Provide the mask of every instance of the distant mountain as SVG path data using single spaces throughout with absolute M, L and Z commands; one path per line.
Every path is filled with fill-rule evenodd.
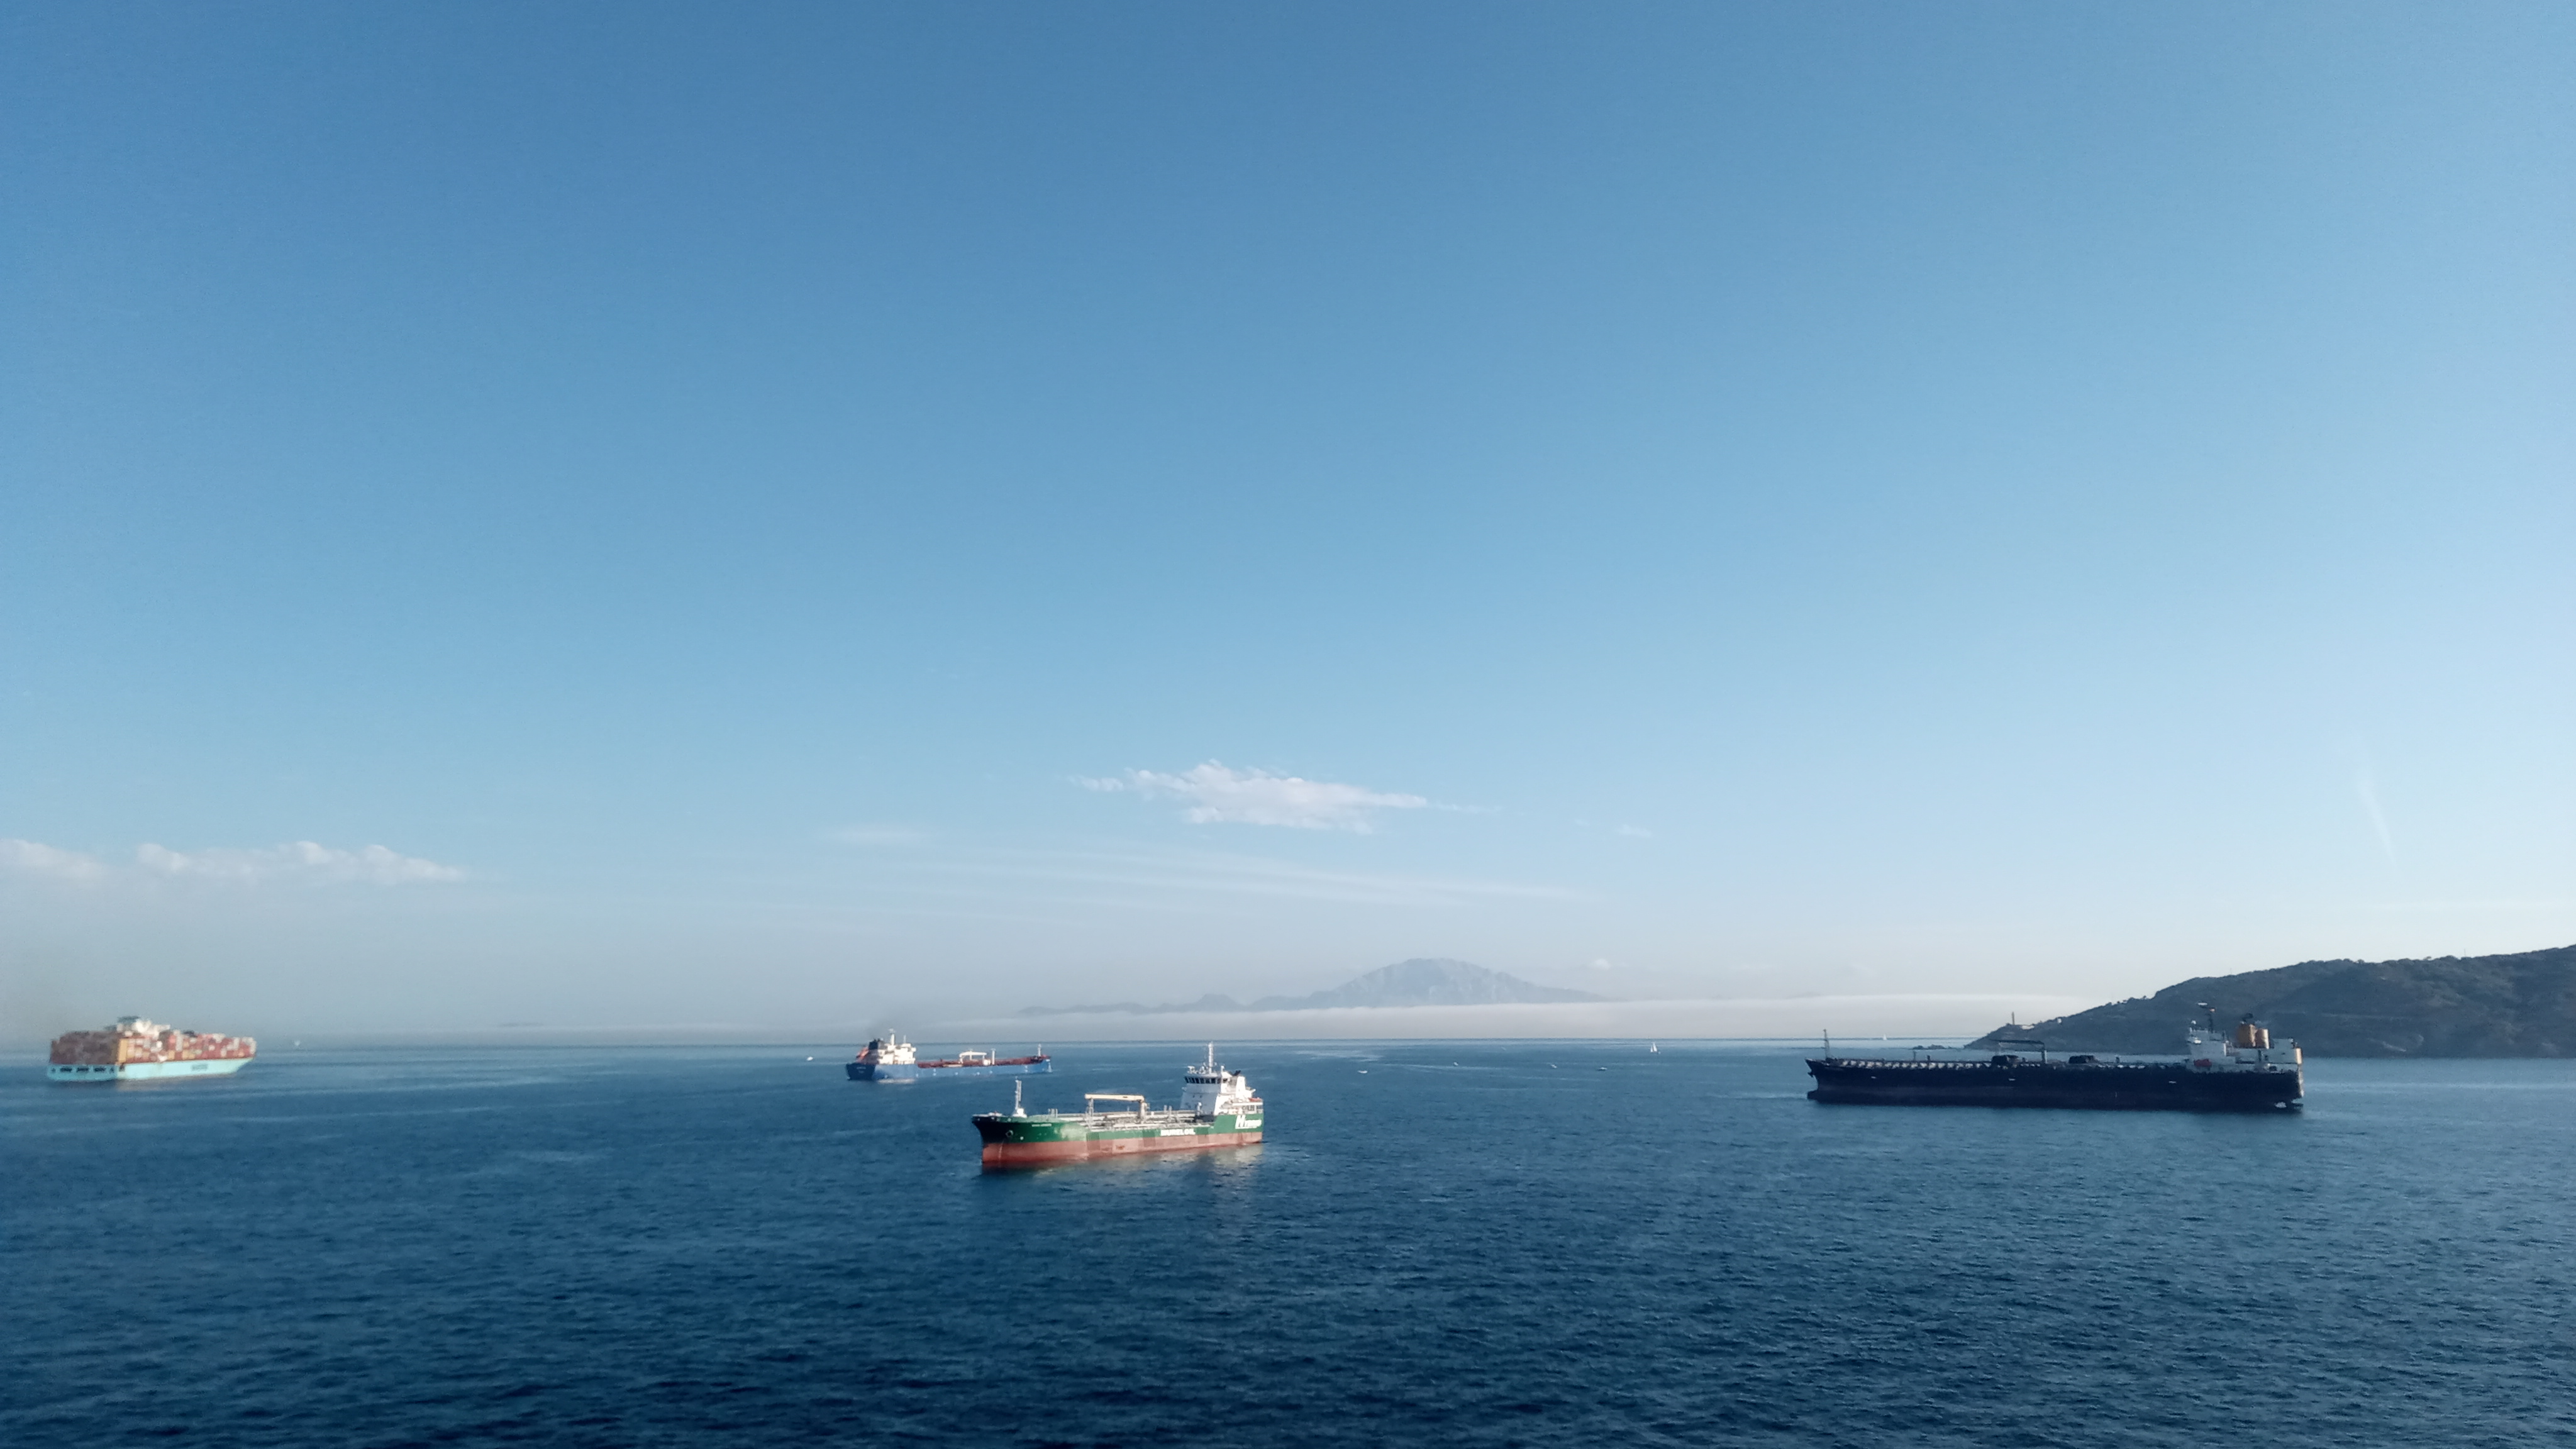
M 2347 960 L 2317 961 L 2227 976 L 2193 978 L 2157 993 L 2030 1025 L 2001 1026 L 1971 1046 L 1989 1048 L 2001 1037 L 2038 1038 L 2054 1049 L 2143 1055 L 2176 1053 L 2188 1023 L 2203 1016 L 2195 1003 L 2212 1003 L 2223 1025 L 2248 1013 L 2316 1056 L 2414 1057 L 2556 1057 L 2576 1055 L 2576 946 L 2504 955 L 2370 962 Z
M 1211 994 L 1189 1003 L 1148 1006 L 1132 1002 L 1024 1009 L 1022 1015 L 1275 1011 L 1318 1009 L 1582 1002 L 1607 999 L 1592 993 L 1537 985 L 1511 975 L 1462 961 L 1419 957 L 1374 970 L 1336 988 L 1300 997 L 1267 997 L 1244 1005 L 1225 995 Z
M 1512 1003 L 1551 1003 L 1597 1001 L 1606 999 L 1589 992 L 1540 986 L 1511 975 L 1458 960 L 1419 957 L 1371 971 L 1339 987 L 1297 998 L 1270 997 L 1254 1003 L 1253 1010 L 1284 1010 L 1353 1007 L 1452 1006 Z

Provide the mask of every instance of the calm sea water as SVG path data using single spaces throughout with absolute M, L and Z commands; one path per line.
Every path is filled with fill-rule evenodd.
M 836 1049 L 274 1052 L 233 1082 L 100 1089 L 49 1086 L 23 1058 L 0 1073 L 0 1442 L 25 1446 L 181 1443 L 236 1445 L 1317 1444 L 2527 1444 L 2576 1442 L 2576 1062 L 2314 1063 L 2304 1116 L 2250 1118 L 1814 1106 L 1794 1050 L 1751 1045 L 1241 1045 L 1225 1053 L 1270 1100 L 1270 1142 L 1237 1152 L 1006 1175 L 980 1173 L 969 1114 L 1008 1102 L 1008 1082 L 879 1087 L 843 1081 Z M 1183 1048 L 1075 1046 L 1031 1099 L 1068 1105 L 1083 1087 L 1176 1096 Z

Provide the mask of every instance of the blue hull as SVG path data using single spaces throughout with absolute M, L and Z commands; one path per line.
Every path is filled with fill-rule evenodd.
M 1042 1059 L 1036 1062 L 927 1067 L 912 1065 L 876 1065 L 853 1062 L 844 1064 L 848 1077 L 856 1081 L 904 1082 L 953 1078 L 1015 1076 L 1051 1073 L 1050 1060 Z

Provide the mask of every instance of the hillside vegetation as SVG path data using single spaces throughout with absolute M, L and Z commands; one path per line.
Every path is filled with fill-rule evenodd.
M 2576 945 L 2507 955 L 2370 962 L 2347 960 L 2317 961 L 2227 976 L 2193 978 L 2153 994 L 2030 1025 L 2002 1026 L 1972 1045 L 1986 1047 L 2003 1037 L 2038 1038 L 2054 1050 L 2137 1054 L 2178 1053 L 2186 1027 L 2202 1015 L 2195 1003 L 2210 1002 L 2226 1024 L 2249 1012 L 2281 1038 L 2295 1039 L 2311 1055 L 2387 1057 L 2556 1057 L 2576 1055 Z

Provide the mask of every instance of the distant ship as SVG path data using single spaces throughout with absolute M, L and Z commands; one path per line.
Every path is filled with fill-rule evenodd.
M 952 1078 L 1039 1074 L 1051 1073 L 1051 1059 L 1043 1054 L 999 1059 L 988 1051 L 962 1051 L 954 1058 L 918 1061 L 913 1046 L 896 1034 L 872 1040 L 845 1068 L 848 1078 L 857 1081 L 906 1082 Z
M 1143 1096 L 1086 1092 L 1083 1113 L 1027 1112 L 1020 1101 L 1020 1084 L 1014 1083 L 1014 1104 L 1011 1112 L 979 1114 L 972 1119 L 982 1139 L 982 1163 L 988 1168 L 1026 1166 L 1153 1152 L 1198 1150 L 1258 1144 L 1262 1139 L 1264 1105 L 1244 1076 L 1217 1063 L 1211 1043 L 1205 1063 L 1186 1068 L 1182 1104 L 1176 1109 L 1150 1110 Z M 1101 1111 L 1100 1103 L 1128 1104 Z
M 2186 1054 L 2180 1059 L 2110 1060 L 2082 1053 L 2048 1061 L 2044 1041 L 2003 1038 L 1999 1044 L 2039 1048 L 2038 1058 L 1998 1053 L 1985 1059 L 1823 1057 L 1806 1062 L 1816 1084 L 1807 1096 L 1820 1103 L 2254 1112 L 2298 1109 L 2303 1099 L 2303 1055 L 2294 1040 L 2275 1047 L 2268 1030 L 2248 1016 L 2227 1034 L 2193 1025 L 2185 1034 Z
M 52 1041 L 47 1074 L 52 1081 L 91 1083 L 227 1075 L 238 1072 L 256 1056 L 256 1041 L 251 1038 L 180 1030 L 140 1017 L 124 1017 L 104 1030 L 68 1032 Z

